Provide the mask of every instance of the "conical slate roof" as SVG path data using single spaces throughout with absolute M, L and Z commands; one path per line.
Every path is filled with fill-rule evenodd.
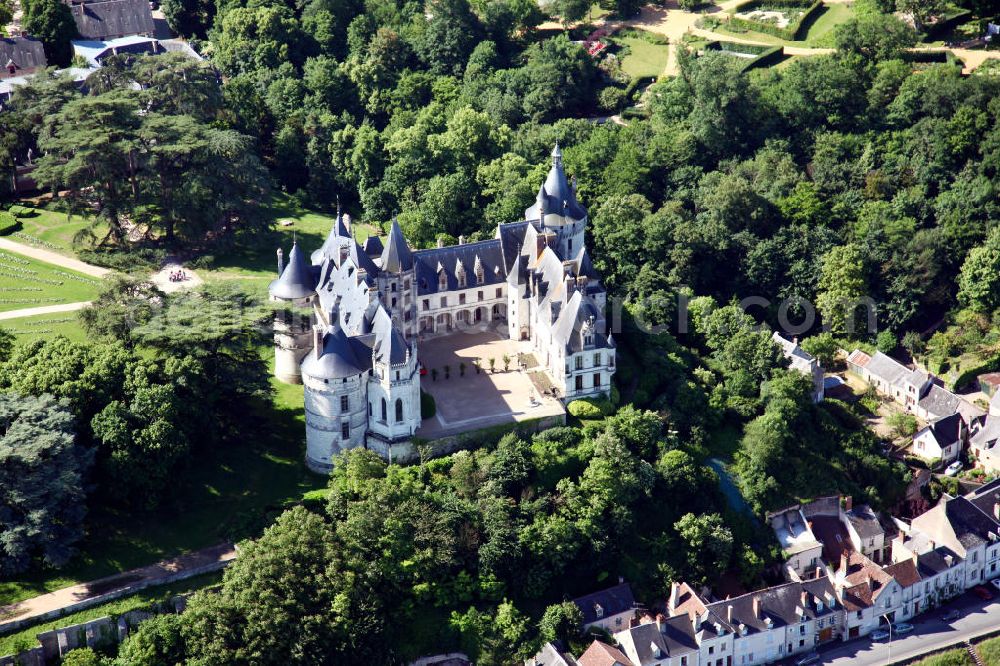
M 279 277 L 271 282 L 269 286 L 269 294 L 275 298 L 292 300 L 305 298 L 315 293 L 315 283 L 310 266 L 296 242 L 294 242 L 288 257 L 288 262 Z
M 343 216 L 338 207 L 338 213 L 332 225 L 329 233 L 322 246 L 311 254 L 311 260 L 313 264 L 318 265 L 327 257 L 339 262 L 340 254 L 340 249 L 345 243 L 351 239 L 350 233 L 346 226 Z
M 397 220 L 393 218 L 387 241 L 381 256 L 381 267 L 384 272 L 396 273 L 411 270 L 413 266 L 413 258 Z
M 568 182 L 563 166 L 561 149 L 556 145 L 552 153 L 553 162 L 545 181 L 540 188 L 534 204 L 526 210 L 526 218 L 531 219 L 540 219 L 545 214 L 565 215 L 576 220 L 581 220 L 587 216 L 587 212 L 577 201 L 575 192 Z
M 316 351 L 309 352 L 302 365 L 302 372 L 311 377 L 319 379 L 338 379 L 355 376 L 362 373 L 370 363 L 366 364 L 356 354 L 350 340 L 338 324 L 335 324 L 323 334 L 321 354 L 317 357 Z

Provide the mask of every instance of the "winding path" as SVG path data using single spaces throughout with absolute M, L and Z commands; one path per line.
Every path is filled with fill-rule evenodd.
M 92 265 L 71 257 L 51 251 L 12 241 L 6 238 L 0 238 L 0 249 L 16 253 L 78 272 L 93 277 L 102 278 L 113 271 L 109 269 Z
M 71 303 L 18 309 L 4 312 L 0 312 L 0 321 L 29 317 L 37 315 L 54 314 L 78 311 L 90 305 L 91 301 Z

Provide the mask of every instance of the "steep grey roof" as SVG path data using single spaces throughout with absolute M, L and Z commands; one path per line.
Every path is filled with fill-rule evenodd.
M 953 414 L 957 411 L 962 401 L 959 397 L 935 383 L 929 389 L 923 398 L 919 399 L 918 406 L 933 417 L 939 418 Z
M 526 232 L 529 222 L 516 222 L 518 223 L 501 224 L 498 229 L 504 264 L 504 268 L 506 272 L 510 272 L 516 262 L 521 255 L 521 250 L 523 246 Z
M 413 266 L 413 258 L 409 247 L 405 239 L 397 220 L 393 218 L 386 244 L 381 256 L 381 269 L 391 273 L 398 273 L 411 270 Z
M 794 357 L 809 363 L 813 361 L 814 357 L 801 348 L 797 342 L 785 338 L 776 331 L 772 333 L 772 340 L 781 346 L 784 355 L 790 358 Z
M 960 544 L 968 550 L 988 542 L 990 532 L 996 533 L 998 529 L 997 522 L 982 512 L 965 497 L 957 497 L 947 502 L 945 506 L 945 513 Z
M 563 166 L 561 152 L 557 144 L 552 153 L 553 163 L 545 181 L 539 190 L 534 204 L 526 210 L 525 219 L 539 219 L 545 214 L 552 214 L 565 215 L 576 220 L 581 220 L 587 216 L 586 210 L 577 202 L 575 190 L 569 185 Z
M 414 251 L 413 256 L 418 295 L 433 294 L 439 292 L 439 266 L 446 276 L 447 291 L 459 289 L 456 270 L 459 260 L 465 268 L 468 288 L 484 285 L 502 284 L 507 275 L 503 268 L 503 261 L 500 240 L 490 239 L 485 241 Z M 479 283 L 476 278 L 474 269 L 477 255 L 483 267 L 483 282 Z
M 834 613 L 837 607 L 837 600 L 832 586 L 828 578 L 820 578 L 811 581 L 787 583 L 711 604 L 708 607 L 717 615 L 724 618 L 734 633 L 739 634 L 745 631 L 748 635 L 769 630 L 767 619 L 776 627 L 800 623 L 805 619 L 813 619 Z M 760 616 L 754 613 L 754 599 L 759 600 Z M 806 593 L 806 604 L 802 602 L 803 593 Z
M 925 577 L 932 577 L 950 568 L 946 560 L 946 556 L 951 557 L 951 566 L 960 561 L 960 557 L 945 546 L 939 546 L 929 551 L 917 555 L 917 567 L 920 574 Z
M 274 297 L 284 299 L 299 299 L 304 298 L 314 293 L 316 284 L 311 266 L 307 262 L 296 241 L 293 246 L 288 256 L 288 261 L 279 277 L 271 282 L 269 286 L 269 293 Z
M 150 36 L 155 32 L 155 28 L 148 0 L 103 0 L 98 2 L 72 3 L 70 7 L 80 36 L 86 39 L 102 39 L 132 35 L 145 35 Z
M 371 368 L 371 361 L 370 356 L 364 359 L 363 354 L 359 357 L 358 345 L 363 343 L 347 336 L 339 325 L 335 324 L 324 333 L 322 343 L 322 353 L 317 357 L 316 351 L 311 351 L 304 360 L 302 366 L 302 372 L 311 377 L 319 379 L 340 379 L 358 375 Z
M 872 357 L 866 367 L 869 372 L 891 383 L 895 383 L 900 380 L 909 375 L 910 371 L 896 360 L 881 352 L 876 352 Z
M 375 336 L 375 342 L 373 348 L 376 360 L 394 365 L 405 362 L 408 346 L 402 335 L 393 324 L 391 318 L 382 306 L 378 305 L 375 309 L 371 322 L 371 330 Z
M 961 436 L 962 418 L 959 413 L 954 413 L 949 416 L 944 417 L 931 422 L 928 427 L 941 447 L 946 447 L 960 440 Z
M 371 235 L 366 238 L 363 247 L 364 252 L 370 256 L 381 256 L 384 249 L 380 237 Z
M 541 648 L 532 658 L 529 663 L 539 666 L 574 666 L 575 661 L 563 651 L 562 646 L 551 642 L 546 642 Z
M 42 42 L 32 37 L 1 37 L 0 42 L 0 66 L 4 67 L 0 73 L 0 77 L 8 76 L 8 65 L 13 64 L 16 69 L 15 75 L 28 74 L 33 70 L 45 67 L 47 63 L 44 53 Z
M 380 269 L 358 243 L 352 239 L 348 245 L 348 255 L 359 269 L 366 271 L 369 283 L 379 274 Z
M 583 327 L 589 322 L 593 321 L 594 348 L 604 348 L 610 345 L 603 329 L 604 322 L 602 313 L 590 299 L 583 296 L 582 292 L 575 291 L 560 313 L 553 331 L 553 336 L 555 343 L 564 345 L 570 352 L 578 352 L 584 348 L 583 339 Z
M 616 634 L 615 637 L 623 647 L 626 654 L 635 654 L 640 666 L 655 663 L 661 663 L 664 659 L 697 651 L 698 647 L 691 620 L 687 615 L 680 615 L 662 621 L 661 627 L 654 623 L 641 624 Z M 654 645 L 660 652 L 660 656 L 655 656 Z
M 622 583 L 613 587 L 573 599 L 573 603 L 579 607 L 583 614 L 583 621 L 585 625 L 598 621 L 603 617 L 607 617 L 631 610 L 635 608 L 635 600 L 629 583 Z M 602 610 L 602 615 L 598 617 L 596 608 L 598 605 Z
M 322 263 L 323 258 L 331 258 L 339 262 L 340 252 L 340 248 L 347 244 L 351 239 L 351 234 L 347 228 L 342 215 L 338 212 L 337 216 L 332 223 L 330 231 L 322 246 L 311 254 L 311 260 L 313 264 L 318 264 Z

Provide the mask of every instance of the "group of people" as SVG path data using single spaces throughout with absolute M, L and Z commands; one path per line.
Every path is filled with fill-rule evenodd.
M 180 282 L 188 280 L 188 276 L 184 270 L 181 269 L 176 271 L 172 271 L 169 276 L 169 280 L 172 282 Z

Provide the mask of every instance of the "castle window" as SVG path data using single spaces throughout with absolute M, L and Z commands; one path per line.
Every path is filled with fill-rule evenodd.
M 466 300 L 466 294 L 463 293 L 459 295 L 459 304 L 465 304 Z
M 368 403 L 368 416 L 371 417 L 373 413 L 373 405 L 370 403 Z
M 442 271 L 439 275 L 439 290 L 447 290 L 447 278 L 446 274 Z
M 381 404 L 381 422 L 387 422 L 387 405 L 386 400 L 382 397 Z
M 466 273 L 463 269 L 457 273 L 458 282 L 458 286 L 462 288 L 467 287 L 467 282 Z
M 403 421 L 403 404 L 401 399 L 397 399 L 395 405 L 395 414 L 396 422 L 398 423 Z
M 404 283 L 404 287 L 403 285 L 404 290 L 409 291 L 410 287 L 411 284 L 409 280 L 405 280 Z
M 347 412 L 349 408 L 349 397 L 345 395 L 340 397 L 340 407 L 342 412 Z
M 447 307 L 447 297 L 445 296 L 443 297 L 441 297 L 441 307 Z
M 395 373 L 395 379 L 398 381 L 400 378 L 400 372 L 397 370 Z
M 395 308 L 397 304 L 397 300 L 394 296 L 391 300 L 391 307 L 394 308 Z
M 577 356 L 576 358 L 575 356 L 575 370 L 579 370 L 583 369 L 583 359 L 581 356 Z
M 397 284 L 395 283 L 391 283 L 390 290 L 391 292 L 395 293 L 397 290 Z
M 484 281 L 484 272 L 481 266 L 476 271 L 476 279 L 479 284 L 482 284 Z
M 599 353 L 595 353 L 593 357 L 593 360 L 594 366 L 598 366 L 602 365 L 602 355 Z
M 341 427 L 342 439 L 347 440 L 350 436 L 350 424 L 347 422 L 343 422 Z
M 502 290 L 501 288 L 497 288 L 496 291 L 496 298 L 502 298 Z
M 573 243 L 572 239 L 568 239 L 568 253 L 572 255 L 573 247 Z
M 483 301 L 484 299 L 484 295 L 483 291 L 478 291 L 477 294 L 477 300 L 479 301 Z
M 593 344 L 593 339 L 592 335 L 586 335 L 584 341 L 585 346 L 592 346 Z
M 430 303 L 429 299 L 425 299 L 424 298 L 422 307 L 424 311 L 428 311 L 430 307 Z

